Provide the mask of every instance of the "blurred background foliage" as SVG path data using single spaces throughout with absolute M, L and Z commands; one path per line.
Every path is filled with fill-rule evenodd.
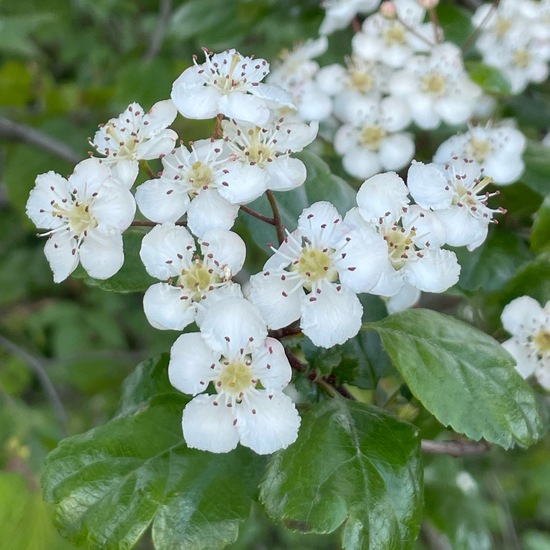
M 45 455 L 66 435 L 79 433 L 106 422 L 117 408 L 121 383 L 139 361 L 167 350 L 178 334 L 151 329 L 143 314 L 140 293 L 117 294 L 106 292 L 76 277 L 56 286 L 43 254 L 43 243 L 24 214 L 26 200 L 37 174 L 53 170 L 67 176 L 90 149 L 86 139 L 94 134 L 97 124 L 119 114 L 132 100 L 146 108 L 169 95 L 173 81 L 205 47 L 216 52 L 233 46 L 245 54 L 274 60 L 281 50 L 315 35 L 324 16 L 317 0 L 0 0 L 0 550 L 65 550 L 73 547 L 58 536 L 51 523 L 51 510 L 41 499 L 38 480 Z M 417 547 L 421 550 L 550 549 L 550 441 L 546 439 L 531 449 L 506 452 L 495 449 L 479 457 L 458 458 L 426 457 L 426 518 Z M 545 83 L 516 98 L 500 95 L 501 116 L 515 116 L 532 143 L 525 156 L 530 158 L 525 181 L 503 189 L 502 200 L 510 212 L 502 221 L 506 231 L 495 233 L 479 251 L 459 259 L 464 266 L 456 296 L 447 297 L 447 309 L 499 337 L 499 313 L 507 302 L 531 289 L 542 302 L 550 296 L 550 274 L 548 234 L 550 206 L 542 201 L 549 188 L 550 159 L 536 142 L 550 127 L 550 87 Z M 233 549 L 331 549 L 339 547 L 336 537 L 301 536 L 273 525 L 258 506 L 253 509 Z M 476 2 L 443 2 L 439 15 L 450 39 L 464 41 L 470 32 L 465 7 Z M 331 35 L 331 46 L 321 63 L 341 62 L 350 50 L 351 30 Z M 178 118 L 174 127 L 185 142 L 210 135 L 212 122 L 191 122 Z M 437 144 L 456 130 L 445 128 L 427 137 L 416 158 L 429 159 Z M 24 142 L 30 127 L 58 140 L 51 151 Z M 416 420 L 428 438 L 442 430 L 434 419 L 426 414 Z M 482 73 L 477 77 L 498 91 L 498 75 Z M 332 169 L 345 178 L 331 150 L 326 151 Z M 141 548 L 152 548 L 146 538 Z

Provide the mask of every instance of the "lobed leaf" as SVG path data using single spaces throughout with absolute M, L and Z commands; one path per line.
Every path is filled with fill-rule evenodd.
M 422 502 L 422 467 L 417 432 L 414 427 L 371 405 L 335 398 L 312 406 L 303 416 L 298 439 L 292 446 L 275 454 L 271 460 L 260 488 L 260 495 L 268 513 L 274 520 L 283 522 L 288 528 L 304 532 L 325 533 L 333 531 L 343 524 L 343 547 L 348 550 L 366 548 L 395 550 L 412 548 L 420 525 Z
M 542 434 L 542 422 L 534 392 L 515 370 L 514 361 L 499 343 L 488 335 L 461 321 L 431 310 L 415 309 L 394 314 L 381 321 L 367 325 L 379 333 L 386 350 L 412 392 L 441 423 L 475 440 L 484 439 L 508 449 L 517 443 L 526 447 L 535 442 Z
M 123 402 L 118 417 L 84 434 L 67 438 L 48 456 L 42 481 L 45 498 L 56 504 L 55 521 L 62 534 L 76 543 L 104 549 L 129 549 L 134 547 L 150 525 L 156 550 L 222 548 L 237 538 L 239 523 L 248 517 L 252 496 L 256 489 L 264 460 L 242 446 L 229 454 L 212 454 L 186 448 L 181 433 L 181 413 L 187 399 L 169 387 L 167 380 L 167 356 L 157 361 L 148 361 L 141 364 L 126 383 Z

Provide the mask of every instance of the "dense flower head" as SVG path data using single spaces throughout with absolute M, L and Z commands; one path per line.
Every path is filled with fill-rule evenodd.
M 523 296 L 512 300 L 503 310 L 501 317 L 503 326 L 513 336 L 502 344 L 517 362 L 516 369 L 525 378 L 534 375 L 538 381 L 545 389 L 550 390 L 550 301 L 543 307 L 533 298 L 529 296 Z
M 258 310 L 249 302 L 240 298 L 229 298 L 209 308 L 201 325 L 201 332 L 182 334 L 172 346 L 169 370 L 171 384 L 181 391 L 195 396 L 184 409 L 182 424 L 184 437 L 188 447 L 220 453 L 234 449 L 239 442 L 260 454 L 267 454 L 286 447 L 295 441 L 300 423 L 300 418 L 292 401 L 282 390 L 287 386 L 291 378 L 291 368 L 281 342 L 267 336 L 267 328 Z M 211 387 L 214 393 L 204 393 Z
M 495 213 L 504 213 L 505 209 L 500 207 L 495 209 L 489 207 L 488 200 L 499 192 L 491 193 L 485 190 L 493 181 L 476 161 L 465 158 L 454 158 L 451 162 L 443 164 L 433 163 L 427 165 L 414 161 L 408 172 L 407 182 L 411 194 L 417 203 L 424 208 L 433 210 L 445 227 L 447 243 L 452 246 L 466 246 L 470 251 L 480 246 L 487 237 L 489 223 L 498 223 L 493 217 Z
M 110 165 L 114 175 L 130 182 L 131 187 L 138 174 L 138 161 L 158 158 L 170 152 L 173 148 L 178 136 L 173 130 L 167 128 L 174 120 L 177 114 L 176 108 L 172 100 L 164 100 L 156 103 L 147 114 L 138 103 L 131 103 L 126 110 L 116 118 L 112 118 L 106 123 L 101 125 L 90 143 L 99 153 L 108 157 L 103 161 Z M 121 174 L 122 170 L 127 173 Z
M 305 335 L 309 337 L 316 346 L 329 347 L 344 342 L 358 333 L 361 323 L 362 307 L 355 293 L 368 291 L 376 282 L 382 272 L 386 255 L 386 244 L 376 233 L 368 228 L 352 228 L 345 225 L 340 215 L 330 202 L 321 201 L 305 209 L 299 217 L 297 229 L 290 234 L 265 264 L 264 271 L 252 276 L 246 292 L 249 299 L 258 306 L 269 327 L 274 329 L 283 328 L 300 319 L 300 325 Z
M 232 281 L 232 277 L 240 271 L 245 260 L 246 250 L 244 241 L 236 233 L 215 229 L 207 230 L 200 241 L 201 254 L 197 253 L 195 241 L 185 227 L 177 226 L 172 223 L 166 223 L 155 227 L 143 238 L 140 255 L 148 274 L 164 282 L 154 284 L 146 291 L 143 301 L 145 314 L 151 325 L 160 330 L 182 330 L 194 321 L 199 324 L 206 309 L 213 303 L 232 296 L 242 296 L 240 286 Z
M 280 87 L 260 82 L 269 74 L 269 65 L 265 59 L 243 56 L 233 48 L 222 53 L 212 54 L 205 50 L 206 62 L 200 65 L 194 60 L 194 65 L 183 72 L 173 84 L 171 96 L 177 108 L 185 117 L 193 119 L 205 119 L 212 118 L 219 114 L 260 125 L 266 124 L 271 115 L 270 110 L 283 107 L 294 108 L 290 95 Z
M 134 199 L 128 188 L 127 183 L 114 178 L 108 166 L 98 159 L 90 158 L 77 164 L 72 174 L 66 179 L 52 171 L 39 175 L 36 179 L 36 184 L 29 197 L 26 207 L 27 214 L 37 227 L 49 230 L 43 235 L 48 237 L 45 247 L 45 253 L 54 275 L 54 282 L 61 282 L 72 273 L 80 262 L 90 276 L 100 279 L 106 279 L 112 276 L 122 267 L 124 260 L 122 234 L 130 225 L 133 220 L 136 208 Z

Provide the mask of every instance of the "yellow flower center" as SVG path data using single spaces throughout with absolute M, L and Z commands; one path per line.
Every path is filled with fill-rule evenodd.
M 533 338 L 533 342 L 536 348 L 539 355 L 544 355 L 542 354 L 550 353 L 550 330 L 545 329 L 541 329 Z
M 233 90 L 241 86 L 242 82 L 238 79 L 234 79 L 233 75 L 236 68 L 241 61 L 241 57 L 237 53 L 233 53 L 231 60 L 231 64 L 229 68 L 227 76 L 223 75 L 216 76 L 215 83 L 221 93 L 225 94 L 229 93 Z
M 302 253 L 298 262 L 293 268 L 301 274 L 304 281 L 304 286 L 311 291 L 312 284 L 326 278 L 330 282 L 335 281 L 338 276 L 337 272 L 334 268 L 328 250 L 312 248 L 307 246 L 302 249 Z
M 384 129 L 383 129 L 378 126 L 367 126 L 362 130 L 360 140 L 361 144 L 368 148 L 369 150 L 374 151 L 378 151 L 380 147 L 381 142 L 387 135 Z
M 255 127 L 255 129 L 249 129 L 248 131 L 249 143 L 244 151 L 245 157 L 249 163 L 257 164 L 261 167 L 264 168 L 274 153 L 274 149 L 262 140 L 264 133 L 260 127 Z
M 215 385 L 218 392 L 223 391 L 234 396 L 238 396 L 242 393 L 254 386 L 253 379 L 254 379 L 251 366 L 251 362 L 249 359 L 244 361 L 231 361 L 224 365 Z
M 527 68 L 529 65 L 531 60 L 531 56 L 530 52 L 526 49 L 515 50 L 512 59 L 512 63 L 516 66 L 523 69 Z
M 189 193 L 195 196 L 199 194 L 201 190 L 208 188 L 213 181 L 213 172 L 211 167 L 202 163 L 201 161 L 198 161 L 193 164 L 188 176 L 189 183 L 192 185 L 192 189 Z
M 446 90 L 446 81 L 445 76 L 436 72 L 432 72 L 425 75 L 422 79 L 422 88 L 424 92 L 427 92 L 437 96 L 440 96 L 444 94 Z
M 373 87 L 374 83 L 374 79 L 371 74 L 367 72 L 356 67 L 352 67 L 350 74 L 350 87 L 357 90 L 362 93 L 368 93 Z
M 482 163 L 484 162 L 488 154 L 492 153 L 492 148 L 489 141 L 472 137 L 466 148 L 466 155 L 470 158 L 474 158 L 477 162 Z
M 410 256 L 410 255 L 415 253 L 415 247 L 412 239 L 416 236 L 416 232 L 413 227 L 410 231 L 396 224 L 395 223 L 392 227 L 385 231 L 384 240 L 387 242 L 390 260 L 395 270 L 401 269 Z
M 386 46 L 398 45 L 402 45 L 406 43 L 406 30 L 400 22 L 397 21 L 390 24 L 383 34 L 384 41 Z
M 66 219 L 68 222 L 71 230 L 75 233 L 79 235 L 88 230 L 95 228 L 98 224 L 96 219 L 89 213 L 91 200 L 82 203 L 76 202 L 67 207 L 58 203 L 54 203 L 52 211 L 52 216 Z
M 197 301 L 201 299 L 205 292 L 214 288 L 222 280 L 220 276 L 215 273 L 212 268 L 207 268 L 200 259 L 196 259 L 188 270 L 183 270 L 177 280 L 177 286 L 180 286 L 192 292 L 191 299 Z

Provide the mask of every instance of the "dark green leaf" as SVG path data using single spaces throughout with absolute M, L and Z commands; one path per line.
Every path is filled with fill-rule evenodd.
M 502 307 L 511 301 L 515 298 L 525 295 L 529 295 L 536 299 L 543 304 L 549 299 L 550 293 L 550 255 L 546 254 L 540 256 L 534 261 L 529 263 L 519 270 L 515 276 L 511 279 L 501 297 L 501 301 Z
M 523 156 L 526 168 L 521 180 L 535 191 L 544 196 L 550 194 L 550 149 L 540 143 L 529 140 Z
M 536 214 L 531 236 L 531 249 L 536 253 L 545 251 L 546 250 L 550 250 L 550 198 L 547 197 Z
M 115 275 L 110 278 L 105 280 L 91 279 L 81 267 L 72 275 L 76 277 L 83 278 L 87 284 L 98 287 L 104 290 L 123 293 L 134 292 L 141 292 L 145 290 L 150 286 L 158 281 L 152 277 L 147 273 L 139 255 L 141 244 L 145 231 L 135 228 L 125 232 L 123 235 L 125 260 L 123 266 Z
M 508 79 L 497 69 L 478 61 L 466 61 L 465 66 L 470 78 L 482 88 L 484 92 L 491 94 L 497 94 L 510 95 L 511 91 L 511 85 Z
M 502 288 L 523 265 L 531 260 L 532 256 L 523 240 L 513 233 L 503 230 L 490 231 L 487 239 L 481 246 L 470 252 L 465 247 L 455 250 L 461 267 L 459 286 L 466 290 L 473 291 L 481 289 L 485 291 L 494 291 Z
M 116 550 L 133 548 L 150 524 L 157 550 L 221 548 L 236 539 L 239 525 L 249 514 L 251 498 L 256 489 L 264 460 L 243 447 L 222 456 L 189 449 L 184 444 L 181 432 L 181 412 L 188 399 L 170 388 L 167 381 L 167 357 L 157 361 L 148 361 L 139 366 L 135 374 L 129 377 L 124 390 L 124 399 L 119 416 L 107 423 L 84 434 L 65 439 L 48 457 L 43 477 L 44 497 L 56 504 L 55 521 L 62 534 L 78 544 L 86 544 L 90 547 Z
M 411 548 L 418 532 L 422 505 L 422 470 L 417 433 L 414 428 L 381 410 L 366 404 L 336 398 L 315 405 L 304 414 L 297 442 L 272 456 L 261 489 L 261 497 L 270 516 L 290 528 L 304 532 L 324 533 L 333 531 L 343 524 L 343 547 L 348 550 L 365 548 L 394 550 Z
M 465 43 L 473 31 L 471 20 L 471 16 L 469 12 L 457 6 L 448 4 L 440 3 L 437 7 L 437 14 L 439 22 L 444 31 L 445 39 L 461 46 Z
M 535 395 L 530 387 L 515 370 L 513 359 L 496 340 L 475 328 L 451 317 L 430 310 L 414 309 L 394 314 L 381 321 L 367 325 L 381 335 L 383 344 L 411 391 L 442 424 L 475 440 L 484 439 L 508 449 L 516 443 L 526 446 L 531 444 L 541 436 L 542 424 Z

